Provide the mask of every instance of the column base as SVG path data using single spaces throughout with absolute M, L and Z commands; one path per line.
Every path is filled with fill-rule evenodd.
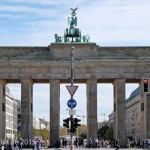
M 55 145 L 50 145 L 46 148 L 55 148 Z
M 31 148 L 33 148 L 33 146 L 31 145 L 22 145 L 22 148 L 26 149 Z
M 127 145 L 120 145 L 120 148 L 127 148 Z

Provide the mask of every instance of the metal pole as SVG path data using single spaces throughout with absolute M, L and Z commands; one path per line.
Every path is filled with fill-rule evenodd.
M 71 86 L 73 86 L 74 72 L 74 47 L 72 45 L 71 56 Z M 72 96 L 71 97 L 72 99 Z
M 71 56 L 71 86 L 73 86 L 74 72 L 74 48 L 72 45 Z M 70 140 L 71 138 L 70 145 L 70 150 L 73 150 L 73 146 L 72 137 L 73 136 L 71 132 L 70 134 Z M 70 120 L 72 120 L 73 116 L 74 115 L 70 115 Z M 70 97 L 73 98 L 73 96 Z M 72 108 L 71 109 L 72 111 Z

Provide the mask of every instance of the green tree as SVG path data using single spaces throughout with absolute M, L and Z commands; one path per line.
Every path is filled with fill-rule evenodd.
M 83 125 L 82 125 L 78 127 L 78 136 L 84 139 L 86 139 L 87 135 L 87 126 Z
M 83 139 L 87 139 L 87 132 L 82 132 L 80 135 L 81 138 Z
M 45 128 L 43 129 L 41 129 L 40 133 L 41 131 L 41 134 L 42 138 L 45 139 L 49 139 L 49 130 Z
M 62 128 L 60 128 L 60 135 L 63 136 L 68 134 L 68 129 L 64 127 Z
M 21 137 L 21 133 L 22 132 L 18 131 L 17 136 L 18 139 L 22 138 Z
M 111 128 L 109 128 L 106 132 L 104 136 L 107 140 L 113 140 L 113 129 Z
M 105 139 L 105 135 L 107 131 L 109 128 L 109 126 L 107 125 L 103 126 L 102 128 L 98 129 L 98 133 L 97 131 L 98 135 L 98 137 L 103 138 Z
M 50 133 L 51 132 L 47 129 L 46 128 L 42 129 L 37 129 L 33 128 L 33 136 L 42 136 L 42 139 L 49 139 Z

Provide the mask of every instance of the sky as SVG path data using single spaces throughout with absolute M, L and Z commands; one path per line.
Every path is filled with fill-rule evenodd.
M 68 27 L 67 20 L 71 13 L 70 8 L 74 8 L 78 7 L 78 10 L 76 11 L 78 19 L 78 26 L 81 30 L 82 35 L 90 34 L 90 41 L 96 43 L 100 46 L 150 46 L 150 21 L 149 17 L 150 11 L 150 1 L 148 0 L 86 0 L 39 0 L 0 0 L 0 46 L 47 46 L 54 42 L 54 34 L 56 33 L 59 35 L 63 36 L 64 29 Z M 49 85 L 40 85 L 34 84 L 34 115 L 41 117 L 49 118 L 48 114 L 49 98 Z M 113 109 L 113 88 L 111 84 L 107 85 L 98 85 L 98 120 L 104 119 L 104 115 L 100 114 L 110 114 Z M 78 89 L 74 96 L 77 101 L 77 113 L 81 116 L 86 115 L 86 105 L 85 107 L 86 99 L 86 85 L 79 85 Z M 70 95 L 65 87 L 65 85 L 61 85 L 60 95 L 61 105 L 61 120 L 68 115 L 67 107 L 66 102 L 70 99 Z M 20 98 L 20 85 L 10 85 L 10 88 L 14 97 Z M 126 97 L 128 97 L 131 93 L 138 85 L 132 85 L 134 84 L 125 86 L 127 87 Z M 84 120 L 86 123 L 86 118 Z
M 50 108 L 49 110 L 50 102 L 50 92 L 49 94 L 50 85 L 48 84 L 34 84 L 33 87 L 33 115 L 40 118 L 44 118 L 45 120 L 49 121 L 49 114 Z M 97 121 L 100 122 L 105 121 L 103 120 L 108 120 L 108 115 L 110 115 L 113 111 L 113 86 L 114 85 L 106 83 L 108 84 L 97 84 Z M 73 97 L 76 100 L 77 104 L 76 108 L 73 109 L 76 110 L 76 115 L 73 117 L 79 117 L 77 118 L 81 119 L 81 124 L 86 124 L 87 119 L 86 114 L 87 116 L 86 101 L 87 103 L 86 96 L 86 84 L 75 84 L 73 85 L 78 85 L 78 88 Z M 69 115 L 69 109 L 67 105 L 68 100 L 70 99 L 70 95 L 65 86 L 69 84 L 61 84 L 60 87 L 60 122 L 62 126 L 63 120 L 70 116 Z M 9 84 L 8 87 L 9 87 L 11 92 L 14 97 L 15 98 L 20 100 L 21 98 L 21 84 Z M 133 90 L 134 90 L 140 85 L 136 84 L 126 84 L 126 98 L 128 98 Z

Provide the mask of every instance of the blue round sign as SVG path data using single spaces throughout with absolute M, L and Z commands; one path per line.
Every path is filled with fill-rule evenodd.
M 71 100 L 68 100 L 67 104 L 70 109 L 71 107 L 71 109 L 76 107 L 77 103 L 74 99 L 69 99 Z

